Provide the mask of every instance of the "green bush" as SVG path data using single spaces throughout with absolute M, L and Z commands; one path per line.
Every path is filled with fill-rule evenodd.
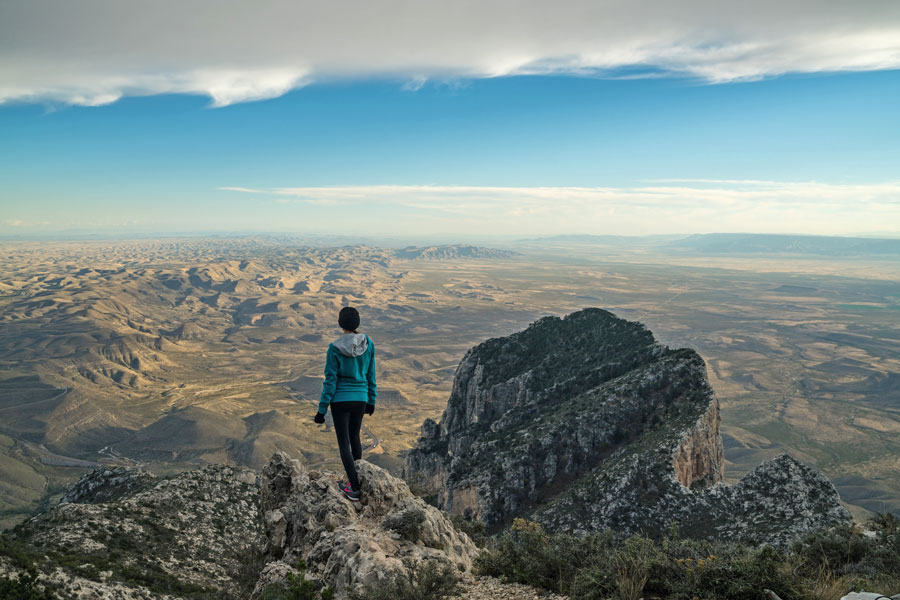
M 649 579 L 651 562 L 655 557 L 655 548 L 649 540 L 635 537 L 627 540 L 615 557 L 615 582 L 620 600 L 637 600 L 641 597 Z
M 568 594 L 578 573 L 599 563 L 608 565 L 611 555 L 605 550 L 612 545 L 614 536 L 609 532 L 580 537 L 562 534 L 548 535 L 538 524 L 517 518 L 508 533 L 495 538 L 486 551 L 481 553 L 476 561 L 476 567 L 481 573 L 498 577 L 502 576 L 515 581 Z M 614 589 L 603 585 L 602 590 L 607 591 Z M 598 581 L 606 581 L 602 576 Z
M 457 573 L 452 567 L 445 565 L 439 568 L 434 562 L 427 562 L 418 566 L 407 562 L 405 569 L 391 573 L 384 579 L 376 583 L 365 585 L 363 589 L 354 591 L 350 595 L 350 600 L 441 600 L 459 594 L 461 590 Z
M 265 587 L 260 593 L 259 600 L 316 600 L 315 584 L 311 581 L 305 578 L 306 564 L 301 560 L 295 567 L 298 573 L 288 573 L 286 582 L 271 584 Z M 328 598 L 323 594 L 322 598 Z
M 302 559 L 294 566 L 298 573 L 287 574 L 286 582 L 271 584 L 260 592 L 259 600 L 317 600 L 335 600 L 335 592 L 333 588 L 327 587 L 321 589 L 317 597 L 316 590 L 316 584 L 305 577 L 306 564 Z M 248 593 L 241 597 L 250 597 Z
M 878 514 L 867 523 L 867 530 L 853 524 L 839 526 L 826 530 L 809 534 L 795 544 L 792 550 L 798 559 L 798 568 L 801 573 L 808 576 L 822 571 L 849 577 L 854 580 L 864 580 L 900 587 L 900 519 L 891 514 Z
M 14 566 L 21 569 L 17 578 L 5 576 L 0 577 L 0 598 L 7 600 L 51 600 L 57 597 L 52 592 L 52 586 L 38 583 L 38 573 L 36 562 L 39 556 L 29 551 L 5 534 L 0 534 L 0 555 L 8 558 Z
M 5 534 L 0 534 L 0 556 L 5 556 L 11 559 L 16 566 L 26 569 L 33 567 L 38 555 L 28 550 Z
M 55 600 L 56 596 L 47 588 L 37 583 L 37 570 L 32 569 L 20 574 L 18 578 L 14 579 L 7 577 L 0 577 L 0 598 L 7 600 Z
M 183 581 L 166 571 L 156 563 L 143 559 L 133 565 L 118 565 L 113 578 L 127 584 L 143 586 L 156 593 L 182 596 L 182 597 L 205 598 L 214 596 L 216 591 L 187 581 Z
M 591 534 L 583 537 L 561 534 L 547 534 L 535 523 L 517 519 L 509 531 L 490 540 L 476 562 L 478 572 L 566 594 L 574 600 L 629 599 L 658 597 L 687 600 L 698 597 L 708 600 L 765 600 L 764 589 L 772 589 L 784 600 L 808 600 L 840 597 L 852 589 L 900 590 L 900 553 L 900 523 L 895 519 L 883 517 L 869 524 L 873 533 L 865 534 L 857 527 L 843 526 L 809 535 L 788 552 L 765 546 L 758 548 L 732 543 L 682 539 L 673 531 L 657 541 L 638 536 L 622 538 L 609 532 Z
M 486 527 L 481 521 L 468 519 L 460 515 L 455 515 L 451 517 L 451 521 L 455 529 L 466 534 L 474 543 L 480 547 L 484 547 L 487 540 Z
M 422 525 L 426 519 L 426 513 L 421 509 L 413 507 L 401 512 L 389 515 L 384 519 L 383 524 L 385 528 L 397 532 L 402 539 L 414 542 L 418 541 L 421 535 Z

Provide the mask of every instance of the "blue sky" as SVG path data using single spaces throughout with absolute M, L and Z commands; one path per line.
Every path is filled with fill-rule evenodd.
M 769 55 L 710 60 L 703 53 L 672 67 L 673 56 L 628 58 L 610 67 L 572 67 L 570 59 L 544 69 L 541 56 L 484 66 L 466 55 L 421 76 L 410 66 L 348 73 L 334 67 L 315 77 L 302 73 L 218 77 L 174 75 L 128 79 L 131 67 L 97 74 L 85 65 L 78 82 L 58 79 L 32 81 L 14 69 L 8 87 L 0 86 L 0 235 L 78 230 L 122 232 L 285 231 L 328 233 L 506 234 L 611 233 L 637 234 L 748 231 L 845 234 L 900 231 L 900 70 L 881 55 L 850 59 L 847 49 L 815 56 L 815 49 L 797 48 L 795 64 L 772 64 Z M 59 54 L 47 53 L 46 70 L 56 68 Z M 436 64 L 454 52 L 449 49 L 428 59 Z M 828 63 L 834 53 L 849 63 Z

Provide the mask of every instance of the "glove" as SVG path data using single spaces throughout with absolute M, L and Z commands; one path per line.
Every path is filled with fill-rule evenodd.
M 317 412 L 314 418 L 314 422 L 317 424 L 323 424 L 325 421 L 325 414 Z
M 373 404 L 367 403 L 365 410 L 365 414 L 367 415 L 371 415 L 373 414 L 375 409 L 375 405 Z

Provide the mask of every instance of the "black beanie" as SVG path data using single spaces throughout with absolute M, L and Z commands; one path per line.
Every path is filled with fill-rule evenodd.
M 352 307 L 344 307 L 339 314 L 339 326 L 344 329 L 350 331 L 354 331 L 359 327 L 360 319 L 358 311 Z

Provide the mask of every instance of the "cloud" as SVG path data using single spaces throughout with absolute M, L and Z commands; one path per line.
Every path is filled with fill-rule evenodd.
M 208 95 L 216 106 L 275 97 L 310 82 L 338 78 L 394 77 L 412 92 L 429 79 L 448 80 L 527 74 L 621 75 L 621 69 L 636 71 L 626 76 L 684 75 L 714 83 L 754 79 L 787 73 L 900 69 L 900 4 L 894 0 L 759 0 L 752 2 L 689 0 L 569 0 L 551 3 L 543 0 L 456 0 L 449 2 L 420 0 L 323 2 L 274 0 L 156 0 L 149 2 L 114 0 L 10 0 L 0 5 L 0 101 L 52 101 L 84 105 L 108 104 L 123 96 L 171 93 Z
M 453 230 L 483 233 L 613 233 L 636 234 L 733 231 L 778 233 L 845 234 L 850 232 L 884 230 L 884 223 L 900 223 L 900 181 L 875 184 L 844 185 L 815 182 L 784 182 L 745 180 L 680 180 L 633 187 L 505 187 L 400 185 L 309 187 L 258 189 L 229 187 L 222 190 L 273 196 L 276 202 L 283 203 L 287 200 L 300 205 L 333 205 L 356 206 L 356 211 L 341 211 L 345 215 L 359 215 L 360 226 L 372 215 L 407 215 L 408 222 L 440 216 L 441 226 L 433 232 Z
M 72 69 L 60 74 L 53 80 L 37 86 L 26 86 L 16 82 L 11 83 L 0 79 L 0 103 L 16 100 L 32 102 L 43 101 L 55 101 L 84 106 L 99 106 L 115 102 L 124 96 L 160 94 L 185 94 L 206 95 L 211 98 L 213 107 L 221 107 L 236 103 L 277 97 L 306 83 L 306 73 L 298 69 L 219 69 L 176 71 L 166 74 L 129 73 L 123 72 L 107 75 Z M 3 61 L 0 57 L 0 73 L 4 72 Z M 22 75 L 26 80 L 31 75 Z
M 51 225 L 51 222 L 46 220 L 36 221 L 27 221 L 17 218 L 12 219 L 6 219 L 0 222 L 0 225 L 4 226 L 8 228 L 25 229 L 40 227 L 45 227 Z

